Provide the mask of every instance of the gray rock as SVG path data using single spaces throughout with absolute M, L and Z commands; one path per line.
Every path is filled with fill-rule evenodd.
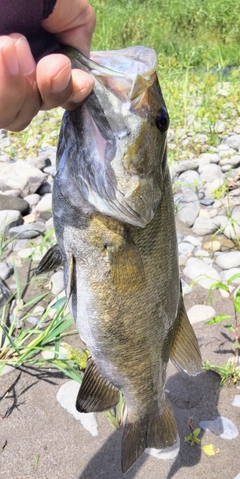
M 225 270 L 220 272 L 222 282 L 226 282 L 232 277 L 235 275 L 239 275 L 239 277 L 238 277 L 231 282 L 235 284 L 240 284 L 240 268 L 230 268 L 232 269 Z
M 177 219 L 187 227 L 191 227 L 196 219 L 198 215 L 200 207 L 197 195 L 190 189 L 187 189 L 178 197 L 177 202 Z
M 180 254 L 179 256 L 178 263 L 179 261 L 179 266 L 182 266 L 186 264 L 187 260 L 188 259 L 186 255 Z
M 237 206 L 233 208 L 231 216 L 230 221 L 228 221 L 224 229 L 224 234 L 227 238 L 232 239 L 240 239 L 240 207 L 238 206 Z
M 205 196 L 205 191 L 203 186 L 201 186 L 198 191 L 197 195 L 199 200 L 202 200 Z
M 28 163 L 37 168 L 40 170 L 42 170 L 46 167 L 47 167 L 51 165 L 51 161 L 50 160 L 46 154 L 45 155 L 43 154 L 44 155 L 39 155 L 39 156 L 34 158 L 30 158 L 26 161 L 28 161 Z
M 18 238 L 16 238 L 16 241 L 12 241 L 12 251 L 17 252 L 18 252 L 24 249 L 29 247 L 29 241 L 25 239 L 26 240 L 18 240 Z
M 216 225 L 217 229 L 221 229 L 225 228 L 225 227 L 229 222 L 228 218 L 224 215 L 219 215 L 215 216 L 212 220 L 215 225 Z
M 214 203 L 214 199 L 204 198 L 205 199 L 201 199 L 200 202 L 202 205 L 206 206 L 210 206 Z
M 28 203 L 30 207 L 33 207 L 34 206 L 40 201 L 41 197 L 40 195 L 35 193 L 35 194 L 28 195 L 24 198 Z
M 98 436 L 98 427 L 95 413 L 79 413 L 76 409 L 76 400 L 79 390 L 80 385 L 77 381 L 71 380 L 62 385 L 58 391 L 57 396 L 57 400 L 63 408 L 67 410 L 71 414 L 73 415 L 75 419 L 80 420 L 84 428 L 93 436 Z
M 64 281 L 63 270 L 59 270 L 51 276 L 51 290 L 53 294 L 57 295 L 63 291 L 64 287 Z
M 199 249 L 198 250 L 194 252 L 194 256 L 197 257 L 209 257 L 209 252 L 205 250 Z
M 193 229 L 193 232 L 198 235 L 205 235 L 214 233 L 217 229 L 217 228 L 216 224 L 214 224 L 213 220 L 209 218 L 200 217 L 196 218 L 196 219 L 192 229 Z
M 194 249 L 194 246 L 192 244 L 185 242 L 183 242 L 178 244 L 178 250 L 179 254 L 183 255 L 187 255 L 191 254 Z
M 221 166 L 230 165 L 234 167 L 236 167 L 240 165 L 240 155 L 238 154 L 239 155 L 234 155 L 229 158 L 224 158 L 220 160 L 219 165 Z
M 41 148 L 40 154 L 46 156 L 50 161 L 51 165 L 55 165 L 56 163 L 56 155 L 57 147 L 48 145 L 47 147 Z
M 25 224 L 11 228 L 9 230 L 9 236 L 13 238 L 16 234 L 18 239 L 29 239 L 34 238 L 40 235 L 40 233 L 41 233 L 45 231 L 45 224 L 41 222 L 34 222 L 36 223 Z
M 182 184 L 183 186 L 192 187 L 195 189 L 199 189 L 198 188 L 201 184 L 200 176 L 198 172 L 193 170 L 190 170 L 186 171 L 181 174 L 180 175 L 178 179 L 178 183 Z
M 215 310 L 211 306 L 199 304 L 200 305 L 195 305 L 190 308 L 187 312 L 191 325 L 202 321 L 206 321 L 212 319 L 216 314 Z
M 204 153 L 199 157 L 198 162 L 199 160 L 199 167 L 202 167 L 207 164 L 212 163 L 218 163 L 220 159 L 218 154 L 216 153 Z
M 14 226 L 17 226 L 23 223 L 23 220 L 20 212 L 15 210 L 3 210 L 1 211 L 0 212 L 0 234 L 7 234 L 10 228 Z
M 0 210 L 16 210 L 22 213 L 22 215 L 26 214 L 29 210 L 29 205 L 27 201 L 22 199 L 22 198 L 4 195 L 5 194 L 1 195 L 0 193 Z
M 224 253 L 221 253 L 217 256 L 215 260 L 218 266 L 223 269 L 229 269 L 234 268 L 240 266 L 240 252 L 238 251 L 234 252 Z
M 7 190 L 2 193 L 3 195 L 15 197 L 16 199 L 16 197 L 20 197 L 21 193 L 21 191 L 17 189 L 18 190 L 14 189 L 9 189 L 11 190 Z
M 55 176 L 56 172 L 56 167 L 54 166 L 46 166 L 48 167 L 44 168 L 43 172 L 44 170 L 44 174 L 45 173 L 52 176 L 53 177 Z
M 238 435 L 238 430 L 231 420 L 223 416 L 219 416 L 214 419 L 215 420 L 207 421 L 200 421 L 199 424 L 200 428 L 211 432 L 219 436 L 224 439 L 229 439 L 227 440 L 235 439 Z
M 232 167 L 230 164 L 228 164 L 221 167 L 223 173 L 225 173 L 229 171 Z
M 0 279 L 0 311 L 1 313 L 1 308 L 5 305 L 8 300 L 12 295 L 12 293 L 10 289 L 8 288 L 7 284 L 4 284 Z
M 236 407 L 240 407 L 240 395 L 235 395 L 234 399 L 232 403 L 233 406 Z M 239 476 L 240 478 L 240 475 Z
M 216 217 L 218 214 L 218 210 L 215 208 L 211 208 L 209 211 L 209 217 L 212 218 Z
M 0 163 L 0 190 L 5 191 L 8 189 L 20 189 L 23 196 L 30 194 L 35 193 L 44 180 L 46 176 L 38 169 L 26 162 L 21 160 L 16 161 L 18 162 L 10 163 Z
M 8 279 L 9 277 L 13 272 L 13 267 L 6 262 L 0 262 L 0 278 L 4 280 Z
M 219 274 L 216 270 L 212 268 L 212 266 L 207 264 L 203 261 L 196 258 L 189 258 L 183 271 L 184 275 L 191 279 L 191 280 L 195 281 L 200 285 L 206 289 L 208 289 L 216 282 L 222 280 Z
M 198 161 L 196 160 L 183 160 L 185 161 L 181 161 L 172 163 L 171 168 L 170 166 L 171 175 L 173 175 L 177 173 L 179 174 L 189 170 L 197 170 L 198 168 Z
M 184 296 L 191 293 L 192 291 L 192 287 L 182 279 L 181 278 L 182 290 L 183 296 Z
M 45 224 L 46 226 L 46 230 L 48 231 L 54 228 L 53 219 L 53 217 L 52 217 L 48 219 Z
M 191 244 L 195 247 L 200 247 L 202 243 L 202 241 L 200 239 L 190 235 L 187 235 L 183 240 L 183 242 L 186 242 Z
M 214 208 L 218 209 L 222 207 L 222 201 L 220 200 L 216 200 L 215 202 L 214 200 L 213 207 Z
M 42 196 L 46 194 L 48 194 L 52 192 L 53 184 L 47 181 L 46 181 L 44 182 L 43 182 L 41 186 L 38 188 L 37 193 Z
M 220 120 L 216 121 L 216 122 L 214 126 L 215 131 L 219 133 L 223 133 L 225 131 L 226 127 L 226 122 L 224 122 Z
M 222 186 L 223 186 L 224 182 L 224 178 L 216 178 L 216 179 L 210 182 L 205 184 L 205 196 L 209 198 L 214 198 L 213 193 Z M 223 172 L 222 174 L 224 175 Z
M 215 178 L 223 178 L 224 180 L 224 175 L 221 170 L 220 166 L 216 164 L 208 164 L 200 167 L 199 170 L 201 181 L 204 181 L 209 183 L 215 180 L 217 179 Z
M 239 150 L 240 146 L 240 134 L 234 134 L 230 136 L 223 142 L 225 143 L 231 148 L 232 148 L 237 151 Z
M 35 209 L 36 216 L 41 218 L 45 220 L 48 220 L 52 215 L 52 193 L 47 193 L 49 194 L 45 194 L 36 206 Z

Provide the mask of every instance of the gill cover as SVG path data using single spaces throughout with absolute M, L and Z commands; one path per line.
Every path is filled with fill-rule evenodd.
M 102 52 L 92 52 L 92 59 L 88 59 L 76 50 L 65 46 L 63 52 L 71 59 L 73 67 L 82 69 L 92 74 L 95 80 L 94 90 L 77 110 L 66 112 L 63 119 L 58 146 L 58 180 L 63 196 L 75 207 L 87 212 L 95 211 L 132 225 L 144 227 L 151 221 L 161 198 L 161 186 L 164 180 L 164 173 L 166 162 L 166 129 L 161 132 L 157 126 L 157 117 L 163 109 L 167 113 L 156 75 L 157 57 L 153 50 L 142 47 L 132 47 L 118 51 Z

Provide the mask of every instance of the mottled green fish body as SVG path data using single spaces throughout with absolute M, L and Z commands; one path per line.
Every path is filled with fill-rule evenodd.
M 166 138 L 168 123 L 168 116 L 156 74 L 157 58 L 154 51 L 143 47 L 131 47 L 120 51 L 93 53 L 91 62 L 76 51 L 67 49 L 67 53 L 72 59 L 73 66 L 82 68 L 92 73 L 95 79 L 95 90 L 80 107 L 64 115 L 58 147 L 58 169 L 54 183 L 53 204 L 54 222 L 58 244 L 54 254 L 58 264 L 60 255 L 64 266 L 65 284 L 70 307 L 80 335 L 91 355 L 78 396 L 76 407 L 81 412 L 101 411 L 111 408 L 119 402 L 119 389 L 123 391 L 127 407 L 127 413 L 122 442 L 122 471 L 127 471 L 146 448 L 161 448 L 172 445 L 176 440 L 177 433 L 175 421 L 164 391 L 167 364 L 170 358 L 180 369 L 192 375 L 201 373 L 201 358 L 196 338 L 185 311 L 180 288 L 176 234 L 171 184 L 167 161 Z M 47 258 L 46 265 L 52 262 Z

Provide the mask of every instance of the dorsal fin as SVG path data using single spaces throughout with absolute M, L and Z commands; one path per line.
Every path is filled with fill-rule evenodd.
M 172 346 L 170 354 L 170 358 L 176 367 L 190 375 L 194 376 L 202 372 L 202 362 L 201 355 L 197 339 L 191 324 L 190 324 L 184 305 L 182 295 L 180 295 L 179 305 Z

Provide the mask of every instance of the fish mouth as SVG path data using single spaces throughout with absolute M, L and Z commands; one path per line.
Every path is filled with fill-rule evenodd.
M 126 223 L 144 228 L 152 219 L 161 198 L 161 193 L 159 183 L 159 168 L 156 164 L 155 156 L 161 157 L 159 146 L 156 142 L 156 129 L 154 117 L 151 110 L 159 108 L 159 94 L 156 74 L 157 56 L 154 50 L 143 47 L 132 47 L 117 51 L 101 52 L 92 52 L 90 59 L 86 57 L 76 50 L 65 46 L 63 51 L 71 60 L 73 68 L 80 68 L 92 74 L 96 80 L 94 89 L 79 109 L 66 113 L 63 124 L 62 147 L 60 134 L 59 150 L 68 151 L 68 155 L 63 155 L 65 159 L 61 162 L 62 174 L 62 187 L 64 182 L 68 192 L 70 180 L 80 192 L 83 198 L 94 210 Z M 72 203 L 74 196 L 71 192 L 68 196 Z M 66 170 L 63 162 L 69 162 Z M 149 97 L 153 101 L 149 107 Z M 66 159 L 72 151 L 71 158 Z M 69 172 L 64 175 L 63 170 Z
M 73 68 L 79 68 L 90 73 L 109 90 L 122 101 L 129 101 L 135 106 L 136 101 L 149 87 L 153 85 L 156 80 L 156 70 L 158 62 L 156 52 L 149 48 L 140 46 L 125 48 L 127 49 L 118 50 L 91 52 L 90 58 L 85 56 L 77 50 L 66 46 L 62 46 L 61 51 L 67 55 L 71 60 Z

